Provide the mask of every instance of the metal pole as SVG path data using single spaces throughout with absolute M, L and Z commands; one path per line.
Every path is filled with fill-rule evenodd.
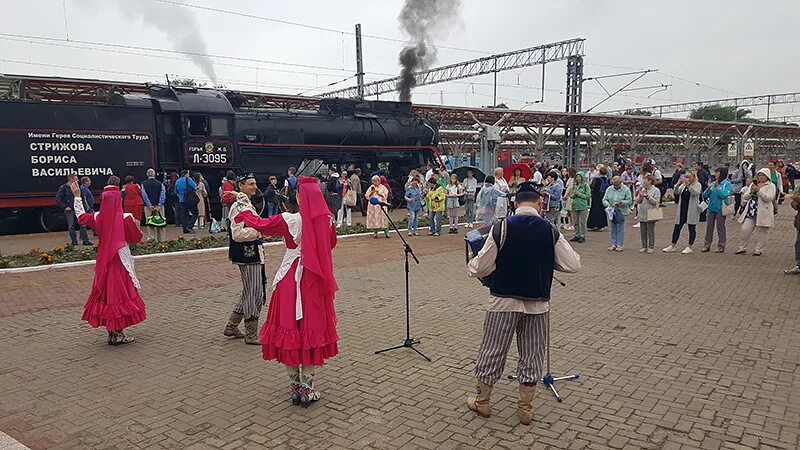
M 767 99 L 767 105 L 766 116 L 766 120 L 769 121 L 770 117 L 770 116 L 771 96 L 768 96 Z
M 493 107 L 497 106 L 497 60 L 495 57 L 494 62 L 494 83 L 493 102 Z
M 544 102 L 545 82 L 545 68 L 546 66 L 543 61 L 542 66 L 542 70 L 541 91 L 539 104 Z
M 362 48 L 361 27 L 360 23 L 355 25 L 356 47 L 357 81 L 357 94 L 359 99 L 364 99 L 364 80 L 363 63 Z

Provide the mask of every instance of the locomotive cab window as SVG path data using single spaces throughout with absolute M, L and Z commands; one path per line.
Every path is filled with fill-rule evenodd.
M 195 136 L 208 136 L 208 120 L 207 116 L 203 115 L 186 115 L 186 127 L 188 135 Z
M 211 136 L 229 136 L 229 118 L 222 116 L 211 116 Z

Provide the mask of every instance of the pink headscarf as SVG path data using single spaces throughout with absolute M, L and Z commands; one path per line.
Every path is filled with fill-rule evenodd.
M 316 178 L 301 176 L 299 180 L 299 203 L 302 226 L 302 232 L 301 263 L 304 269 L 304 276 L 311 274 L 319 278 L 322 284 L 324 293 L 332 295 L 339 289 L 333 273 L 332 250 L 336 237 L 330 212 L 320 189 Z
M 95 220 L 95 225 L 99 235 L 99 242 L 96 259 L 94 283 L 105 283 L 105 274 L 110 263 L 117 255 L 119 250 L 126 245 L 126 240 L 123 216 L 121 192 L 117 186 L 110 185 L 103 188 L 100 210 Z

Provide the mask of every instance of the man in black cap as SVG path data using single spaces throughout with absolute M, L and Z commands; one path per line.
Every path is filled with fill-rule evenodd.
M 494 222 L 493 227 L 501 227 L 498 243 L 490 232 L 482 249 L 469 263 L 470 276 L 483 278 L 490 290 L 489 302 L 484 324 L 484 335 L 476 364 L 477 396 L 467 398 L 468 409 L 488 418 L 491 413 L 490 397 L 493 385 L 501 378 L 512 337 L 516 332 L 519 357 L 517 371 L 519 385 L 518 417 L 523 424 L 530 424 L 533 415 L 532 406 L 535 384 L 541 379 L 546 345 L 550 292 L 554 270 L 573 273 L 580 269 L 580 257 L 552 224 L 540 216 L 541 201 L 541 185 L 531 182 L 520 184 L 514 199 L 516 214 Z
M 247 173 L 236 178 L 236 201 L 231 205 L 229 215 L 229 258 L 233 264 L 238 266 L 241 274 L 243 289 L 226 326 L 223 334 L 228 337 L 240 338 L 244 337 L 244 343 L 254 345 L 259 344 L 258 337 L 258 322 L 260 311 L 266 300 L 266 281 L 264 259 L 262 252 L 262 238 L 260 232 L 254 228 L 247 227 L 242 223 L 235 223 L 233 219 L 242 211 L 249 210 L 258 215 L 251 202 L 251 198 L 258 192 L 257 184 L 253 173 Z M 238 326 L 243 319 L 245 326 L 245 334 L 241 333 Z

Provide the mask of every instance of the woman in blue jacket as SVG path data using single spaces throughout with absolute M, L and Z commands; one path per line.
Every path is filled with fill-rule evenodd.
M 703 193 L 703 197 L 707 203 L 707 224 L 704 245 L 701 252 L 706 252 L 710 251 L 714 235 L 714 229 L 716 225 L 718 237 L 718 244 L 716 253 L 723 253 L 726 245 L 726 221 L 727 217 L 723 214 L 723 206 L 728 206 L 730 203 L 730 197 L 732 190 L 732 185 L 727 179 L 727 168 L 723 167 L 718 167 L 714 172 L 714 177 L 708 180 L 707 187 Z

